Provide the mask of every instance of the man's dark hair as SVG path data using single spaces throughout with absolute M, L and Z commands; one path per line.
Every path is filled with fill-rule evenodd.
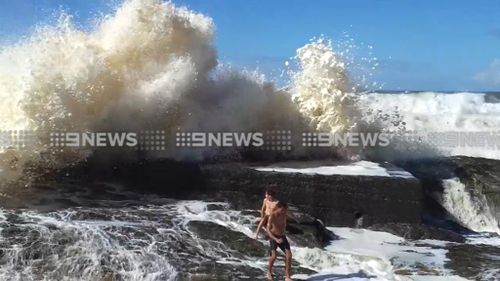
M 276 192 L 272 189 L 267 189 L 266 192 L 267 194 L 273 196 L 271 197 L 276 197 Z
M 359 210 L 356 210 L 354 213 L 354 217 L 355 219 L 359 219 L 359 218 L 363 217 L 363 213 Z
M 276 205 L 276 207 L 281 208 L 287 208 L 288 206 L 286 202 L 284 201 L 278 201 Z

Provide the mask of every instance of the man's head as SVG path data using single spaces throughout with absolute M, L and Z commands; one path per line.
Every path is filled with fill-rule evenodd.
M 274 201 L 276 198 L 276 194 L 274 190 L 273 190 L 267 189 L 269 190 L 266 190 L 265 194 L 265 198 L 271 201 Z
M 278 201 L 276 205 L 276 210 L 279 211 L 286 211 L 288 207 L 286 202 L 282 201 Z

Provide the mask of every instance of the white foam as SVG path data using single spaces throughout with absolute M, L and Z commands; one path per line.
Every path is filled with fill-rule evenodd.
M 402 238 L 388 233 L 359 229 L 355 229 L 340 227 L 329 227 L 340 239 L 332 241 L 330 245 L 324 249 L 314 248 L 293 248 L 294 258 L 304 266 L 319 272 L 313 276 L 320 280 L 353 280 L 349 278 L 357 280 L 425 280 L 425 276 L 419 276 L 419 266 L 424 266 L 439 276 L 432 280 L 464 280 L 452 275 L 443 267 L 447 259 L 445 246 L 447 242 L 432 240 L 426 240 L 410 242 Z M 412 276 L 399 275 L 397 269 L 411 272 Z M 334 273 L 334 277 L 327 277 Z
M 421 93 L 400 93 L 392 94 L 376 93 L 360 95 L 360 100 L 365 108 L 379 109 L 385 112 L 397 110 L 402 116 L 407 130 L 416 131 L 429 131 L 433 132 L 452 131 L 488 131 L 500 129 L 500 103 L 488 103 L 485 99 L 486 94 L 476 93 L 454 93 L 425 92 Z
M 329 227 L 340 239 L 332 241 L 325 249 L 298 247 L 291 239 L 293 258 L 303 267 L 309 268 L 319 273 L 311 275 L 293 275 L 307 280 L 374 280 L 389 281 L 432 280 L 439 281 L 450 280 L 461 281 L 465 279 L 453 275 L 443 267 L 446 260 L 446 251 L 445 247 L 448 242 L 432 240 L 408 241 L 393 234 L 362 229 L 354 229 L 342 227 Z M 131 271 L 118 273 L 132 280 L 157 280 L 160 272 L 172 272 L 174 277 L 178 270 L 169 265 L 169 256 L 158 256 L 153 245 L 151 249 L 146 248 L 140 252 L 130 251 L 106 235 L 107 231 L 113 231 L 114 226 L 136 227 L 144 225 L 145 221 L 135 219 L 133 212 L 124 220 L 111 221 L 91 220 L 74 220 L 80 210 L 85 209 L 79 209 L 60 211 L 51 215 L 40 214 L 34 211 L 25 211 L 20 214 L 31 227 L 45 231 L 44 226 L 52 225 L 69 232 L 81 232 L 82 238 L 76 247 L 82 248 L 82 254 L 97 260 L 104 248 L 116 252 L 118 257 L 134 265 Z M 255 216 L 231 209 L 227 203 L 192 201 L 169 202 L 165 205 L 149 205 L 139 207 L 140 211 L 165 216 L 172 219 L 173 226 L 166 228 L 164 222 L 147 222 L 156 228 L 160 234 L 179 236 L 180 239 L 194 239 L 192 243 L 206 255 L 216 257 L 219 263 L 249 266 L 264 271 L 267 266 L 267 257 L 234 257 L 224 244 L 197 238 L 197 233 L 192 233 L 184 226 L 191 221 L 207 221 L 219 224 L 252 238 L 255 225 Z M 154 258 L 154 270 L 145 279 L 141 272 L 140 265 Z M 492 239 L 496 237 L 479 236 L 469 237 L 469 243 L 487 243 L 487 238 Z M 422 266 L 441 276 L 419 276 L 419 270 Z M 92 277 L 99 274 L 99 262 L 94 267 L 88 268 L 87 273 Z M 72 266 L 77 262 L 69 258 L 63 261 L 66 266 Z M 5 273 L 12 272 L 16 269 L 4 267 Z M 402 270 L 412 275 L 400 275 L 397 270 Z M 153 243 L 163 243 L 162 239 L 157 239 Z M 284 262 L 279 259 L 278 264 L 282 267 Z M 1 215 L 3 210 L 0 210 L 0 220 L 5 220 Z M 30 270 L 29 266 L 22 270 Z M 261 243 L 268 243 L 264 239 Z M 104 247 L 99 243 L 105 243 Z
M 207 207 L 208 203 L 200 201 L 180 201 L 176 204 L 178 213 L 182 215 L 186 221 L 192 220 L 207 221 L 212 222 L 242 233 L 249 237 L 254 238 L 254 233 L 252 229 L 255 225 L 255 217 L 250 215 L 242 215 L 240 211 L 232 210 L 228 209 L 229 205 L 227 203 L 217 202 L 212 202 L 212 204 L 220 205 L 222 210 L 208 210 Z
M 475 235 L 469 235 L 471 236 L 467 236 L 467 239 L 468 243 L 476 245 L 491 245 L 500 247 L 500 238 L 499 236 L 495 236 Z
M 401 121 L 405 122 L 404 126 L 406 130 L 425 135 L 434 132 L 498 132 L 500 128 L 500 103 L 488 102 L 484 93 L 454 93 L 424 92 L 422 93 L 374 93 L 359 95 L 360 106 L 366 111 L 371 110 L 375 112 L 380 109 L 384 114 L 389 113 L 401 117 Z M 471 144 L 464 142 L 446 146 L 453 137 L 450 137 L 446 140 L 439 140 L 435 139 L 427 142 L 444 155 L 462 155 L 474 157 L 481 157 L 495 159 L 500 159 L 500 152 L 498 145 L 482 144 Z M 468 138 L 464 135 L 463 139 Z
M 468 281 L 468 279 L 458 276 L 454 275 L 442 276 L 432 276 L 428 275 L 420 276 L 417 275 L 415 276 L 408 277 L 411 279 L 409 280 L 422 281 Z
M 110 276 L 104 272 L 101 264 L 102 260 L 111 255 L 117 263 L 109 266 L 125 280 L 141 280 L 154 281 L 162 278 L 169 281 L 177 280 L 178 271 L 168 262 L 168 258 L 158 253 L 154 242 L 146 246 L 132 250 L 109 234 L 115 234 L 110 226 L 121 226 L 132 227 L 140 224 L 126 221 L 73 220 L 70 216 L 75 215 L 78 211 L 61 211 L 57 213 L 40 214 L 34 211 L 22 211 L 17 214 L 23 218 L 23 227 L 27 227 L 40 234 L 40 244 L 47 244 L 58 243 L 58 239 L 76 240 L 73 244 L 66 245 L 62 251 L 56 254 L 46 252 L 48 261 L 55 262 L 55 266 L 43 269 L 41 277 L 38 267 L 38 261 L 27 255 L 31 250 L 22 243 L 7 245 L 11 248 L 5 250 L 6 261 L 0 269 L 0 277 L 4 280 L 42 280 L 54 280 L 54 276 L 58 276 L 59 280 L 100 280 L 105 276 Z
M 297 173 L 315 175 L 353 175 L 376 176 L 391 177 L 414 178 L 409 172 L 398 170 L 390 170 L 380 166 L 380 164 L 367 161 L 359 161 L 345 165 L 319 166 L 314 167 L 300 168 L 281 167 L 277 166 L 257 167 L 253 168 L 259 171 L 285 173 Z
M 417 261 L 442 270 L 444 265 L 446 250 L 442 249 L 434 249 L 430 247 L 416 247 L 404 239 L 400 237 L 387 233 L 361 229 L 341 228 L 335 227 L 330 229 L 343 239 L 335 240 L 326 249 L 338 252 L 353 253 L 362 254 L 380 258 L 384 260 L 389 260 L 396 257 L 396 259 L 403 263 L 410 264 L 417 262 Z
M 470 191 L 466 189 L 465 185 L 457 178 L 453 178 L 449 179 L 443 180 L 443 186 L 444 190 L 443 195 L 443 206 L 459 223 L 472 230 L 482 232 L 493 232 L 500 233 L 499 223 L 493 215 L 483 194 L 476 194 L 472 195 Z
M 320 272 L 315 276 L 319 276 L 327 274 L 336 274 L 346 276 L 354 273 L 363 272 L 368 275 L 385 280 L 394 280 L 396 277 L 393 272 L 393 268 L 390 262 L 376 257 L 358 254 L 352 254 L 340 253 L 332 251 L 327 251 L 317 248 L 293 248 L 293 256 L 302 266 Z

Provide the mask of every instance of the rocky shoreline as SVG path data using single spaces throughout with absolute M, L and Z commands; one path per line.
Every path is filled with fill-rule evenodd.
M 423 237 L 452 241 L 460 240 L 454 233 L 463 233 L 469 231 L 453 220 L 441 205 L 439 194 L 443 192 L 441 184 L 442 179 L 457 176 L 470 188 L 479 190 L 485 194 L 499 217 L 500 195 L 500 161 L 479 158 L 463 157 L 449 157 L 396 163 L 399 167 L 411 173 L 411 177 L 336 174 L 330 175 L 273 172 L 255 170 L 256 166 L 263 163 L 192 163 L 169 160 L 147 161 L 106 167 L 89 164 L 63 171 L 57 181 L 64 182 L 75 182 L 91 184 L 96 181 L 116 182 L 135 192 L 153 193 L 172 198 L 190 200 L 222 201 L 229 203 L 236 209 L 259 209 L 264 191 L 271 186 L 277 190 L 280 196 L 302 212 L 328 225 L 355 227 L 360 226 L 383 230 L 412 239 L 419 239 Z M 316 162 L 303 162 L 301 166 L 316 165 Z M 362 215 L 362 225 L 356 220 Z M 335 162 L 328 164 L 335 166 Z M 391 164 L 381 163 L 386 166 Z
M 429 159 L 414 161 L 406 161 L 397 163 L 412 173 L 422 183 L 424 195 L 428 204 L 427 209 L 427 215 L 441 218 L 446 217 L 444 210 L 440 208 L 439 204 L 435 204 L 442 200 L 443 187 L 441 181 L 448 178 L 457 177 L 465 186 L 467 190 L 475 197 L 484 196 L 488 205 L 491 209 L 493 216 L 500 220 L 500 161 L 491 159 L 467 157 L 463 156 L 453 156 L 453 157 Z
M 366 175 L 288 173 L 259 170 L 255 168 L 263 163 L 212 163 L 206 164 L 178 162 L 169 160 L 145 161 L 108 167 L 85 165 L 62 171 L 57 180 L 57 188 L 47 188 L 43 185 L 23 199 L 24 208 L 42 208 L 63 209 L 68 207 L 91 206 L 97 201 L 108 200 L 128 202 L 133 195 L 111 191 L 106 183 L 115 183 L 135 194 L 157 194 L 164 198 L 173 198 L 183 200 L 201 200 L 205 202 L 227 202 L 229 207 L 251 217 L 257 217 L 264 190 L 269 187 L 277 189 L 280 197 L 290 202 L 288 233 L 297 247 L 323 248 L 340 237 L 324 226 L 336 226 L 359 227 L 393 234 L 409 241 L 416 241 L 428 239 L 447 241 L 448 259 L 447 265 L 452 271 L 468 278 L 476 278 L 483 267 L 495 263 L 486 255 L 498 255 L 498 248 L 493 247 L 467 244 L 464 234 L 471 231 L 452 221 L 440 203 L 438 194 L 444 190 L 440 184 L 442 179 L 454 176 L 459 177 L 470 189 L 474 188 L 485 194 L 492 205 L 498 210 L 498 194 L 500 161 L 465 157 L 451 157 L 444 159 L 397 163 L 414 176 L 409 177 Z M 191 221 L 185 227 L 203 239 L 217 241 L 224 244 L 236 255 L 260 257 L 265 256 L 265 245 L 242 234 L 215 223 L 203 221 Z M 208 261 L 195 272 L 190 273 L 194 280 L 228 280 L 221 277 L 228 274 L 240 280 L 242 275 L 252 276 L 250 280 L 262 280 L 260 271 L 250 268 L 236 268 L 213 261 Z M 222 205 L 208 203 L 207 210 L 216 210 Z M 298 272 L 310 274 L 310 270 L 296 265 Z M 54 196 L 54 192 L 70 194 L 59 197 Z M 11 232 L 16 233 L 16 228 L 7 228 Z M 78 185 L 78 190 L 71 189 Z
M 204 180 L 204 191 L 209 197 L 230 202 L 237 207 L 249 208 L 258 205 L 266 188 L 272 186 L 278 191 L 279 197 L 294 205 L 306 213 L 321 220 L 328 225 L 348 226 L 353 227 L 356 223 L 355 212 L 363 216 L 363 225 L 367 226 L 377 223 L 399 222 L 404 223 L 419 223 L 421 210 L 421 186 L 415 178 L 402 178 L 378 176 L 350 175 L 314 175 L 294 173 L 265 172 L 256 170 L 247 165 L 235 164 L 202 165 L 201 170 Z
M 422 187 L 416 178 L 356 175 L 313 175 L 293 173 L 282 173 L 258 171 L 252 167 L 255 163 L 196 164 L 164 160 L 153 162 L 149 161 L 100 169 L 85 167 L 63 171 L 59 180 L 66 181 L 74 180 L 88 182 L 99 180 L 113 181 L 135 191 L 154 193 L 180 199 L 199 199 L 230 202 L 236 209 L 259 209 L 264 191 L 271 186 L 278 191 L 280 197 L 312 216 L 321 219 L 324 223 L 345 226 L 352 226 L 356 223 L 355 213 L 360 212 L 363 216 L 363 225 L 367 226 L 378 223 L 420 223 L 422 208 Z

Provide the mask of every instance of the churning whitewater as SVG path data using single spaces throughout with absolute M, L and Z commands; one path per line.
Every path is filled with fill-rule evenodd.
M 120 186 L 102 183 L 97 188 L 107 194 L 98 201 L 87 193 L 89 188 L 70 185 L 45 199 L 53 203 L 63 199 L 69 206 L 55 210 L 12 210 L 2 209 L 0 215 L 0 244 L 2 251 L 0 262 L 0 279 L 5 280 L 176 280 L 204 280 L 206 272 L 216 272 L 222 276 L 232 276 L 238 280 L 253 280 L 251 276 L 262 276 L 266 266 L 266 240 L 252 240 L 257 212 L 250 210 L 233 210 L 227 203 L 192 201 L 181 201 L 137 194 L 123 190 Z M 416 280 L 422 266 L 441 274 L 450 274 L 444 267 L 446 250 L 442 241 L 406 241 L 402 238 L 386 233 L 359 229 L 330 228 L 343 239 L 334 241 L 326 249 L 301 247 L 292 239 L 297 265 L 294 270 L 296 278 L 306 277 L 313 272 L 318 272 L 312 280 L 331 280 L 326 277 L 332 274 L 339 280 Z M 216 239 L 221 235 L 234 237 L 232 242 L 222 243 Z M 416 273 L 415 278 L 399 275 L 398 271 Z M 450 280 L 444 277 L 435 280 Z M 251 244 L 245 247 L 242 243 Z M 280 260 L 278 266 L 283 267 Z
M 477 191 L 473 193 L 466 189 L 465 185 L 457 178 L 443 180 L 443 186 L 444 190 L 443 195 L 443 206 L 451 215 L 455 217 L 456 221 L 462 224 L 466 227 L 474 231 L 483 232 L 492 232 L 500 234 L 500 225 L 494 215 L 484 194 Z

